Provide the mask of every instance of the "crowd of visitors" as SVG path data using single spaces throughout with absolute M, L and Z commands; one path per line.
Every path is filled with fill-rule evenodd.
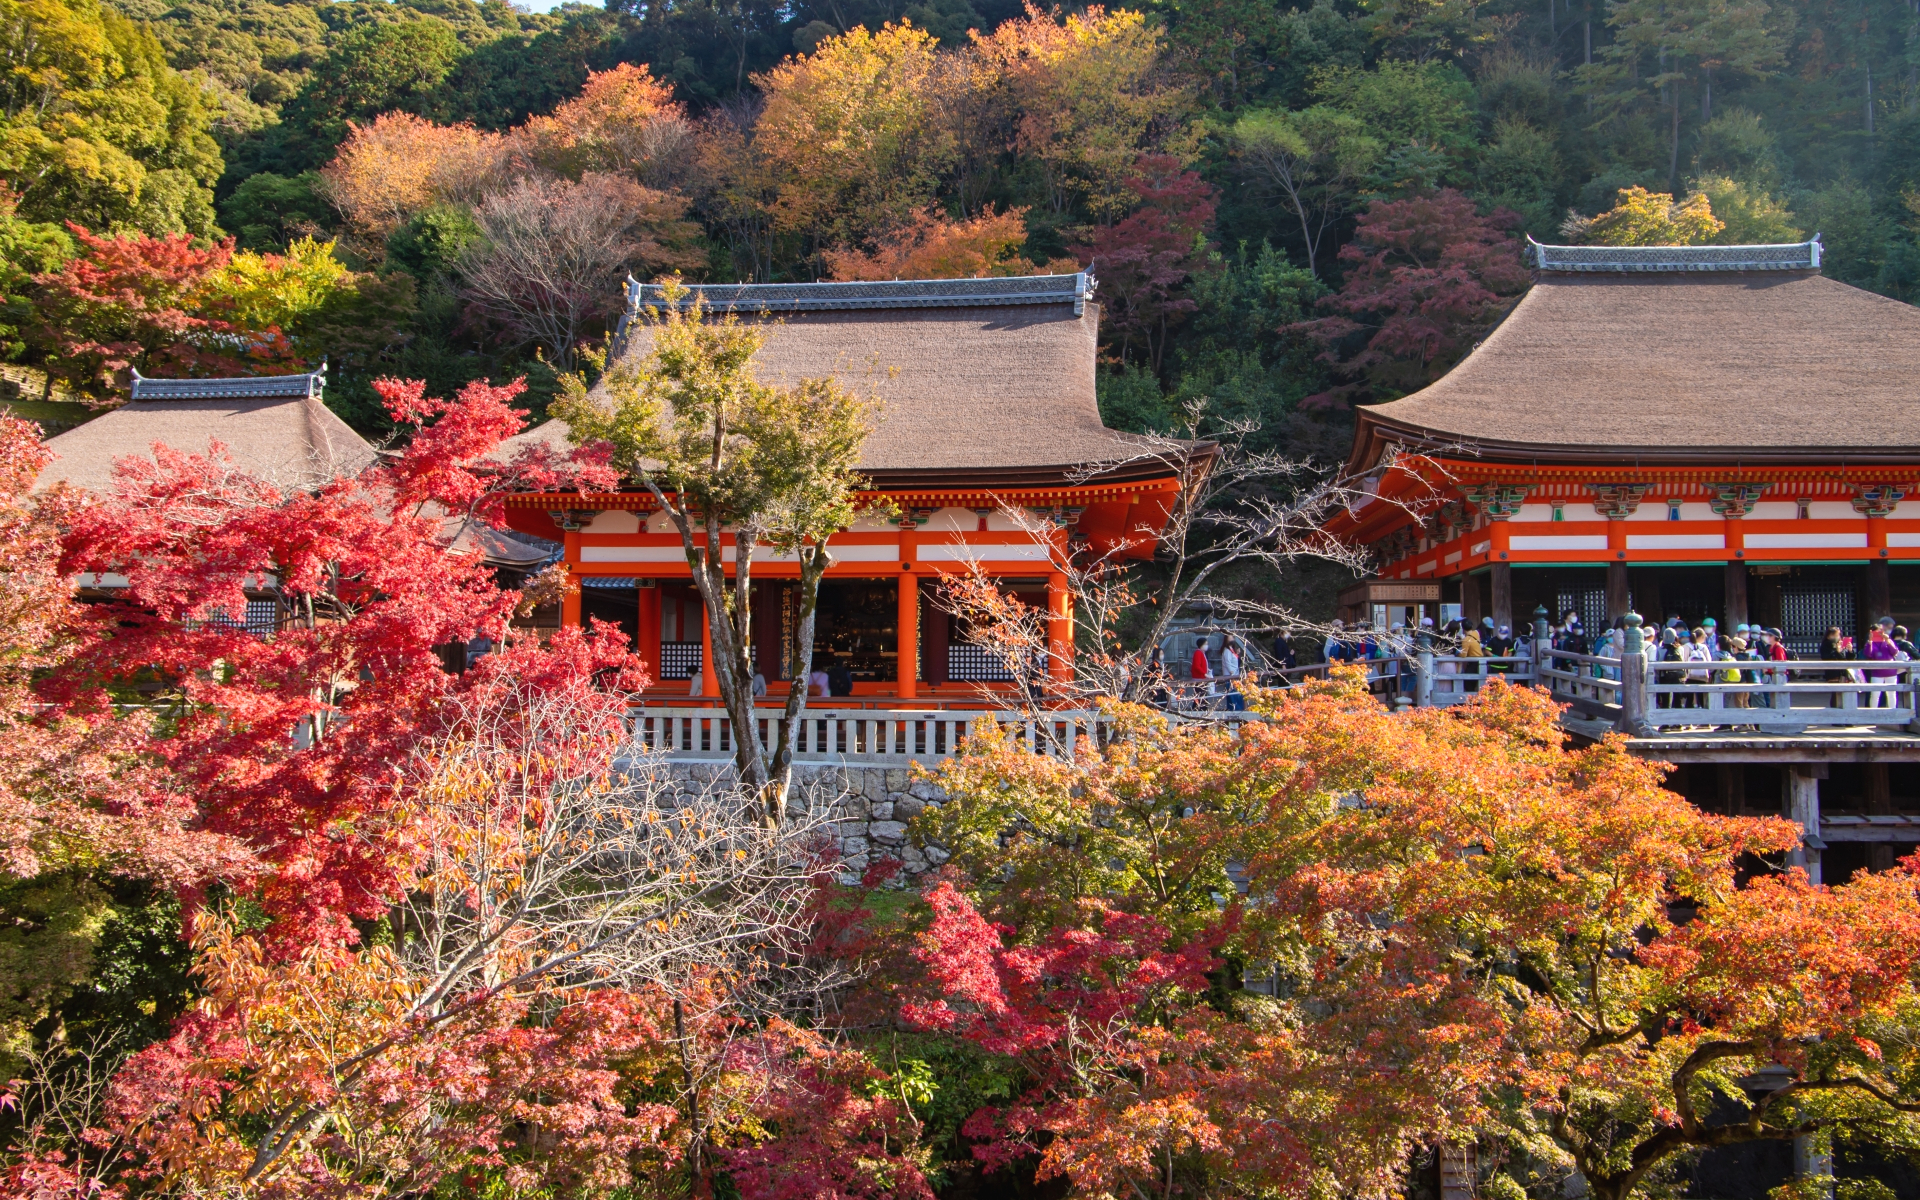
M 1792 708 L 1795 696 L 1784 685 L 1797 682 L 1858 683 L 1862 690 L 1836 689 L 1825 694 L 1832 706 L 1902 707 L 1896 684 L 1903 673 L 1891 664 L 1920 661 L 1908 629 L 1885 616 L 1873 628 L 1863 649 L 1839 627 L 1830 628 L 1815 657 L 1819 666 L 1785 666 L 1798 660 L 1781 628 L 1741 623 L 1725 634 L 1712 616 L 1691 627 L 1675 612 L 1661 625 L 1645 631 L 1643 649 L 1651 668 L 1655 704 L 1662 708 Z M 1438 629 L 1429 617 L 1413 630 L 1398 622 L 1381 631 L 1362 621 L 1350 627 L 1337 619 L 1310 663 L 1371 664 L 1376 691 L 1410 695 L 1417 687 L 1416 653 L 1431 651 L 1438 690 L 1456 695 L 1473 692 L 1487 677 L 1517 673 L 1531 677 L 1535 637 L 1484 617 L 1476 625 L 1453 620 Z M 1284 686 L 1300 664 L 1301 652 L 1286 634 L 1275 635 L 1261 672 L 1253 669 L 1239 637 L 1222 633 L 1216 643 L 1202 635 L 1187 664 L 1190 684 L 1174 684 L 1159 648 L 1152 653 L 1149 671 L 1157 681 L 1149 696 L 1162 706 L 1244 710 L 1243 679 Z M 1620 619 L 1591 637 L 1578 613 L 1570 610 L 1549 628 L 1551 650 L 1583 658 L 1556 662 L 1561 671 L 1598 680 L 1619 680 L 1618 659 L 1625 649 L 1626 627 Z

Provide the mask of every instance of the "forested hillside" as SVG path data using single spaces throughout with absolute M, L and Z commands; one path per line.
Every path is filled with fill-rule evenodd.
M 1831 275 L 1905 299 L 1920 283 L 1914 236 L 1920 166 L 1920 18 L 1904 0 L 1838 3 L 1318 1 L 1308 8 L 1238 0 L 1161 0 L 1138 9 L 1024 12 L 1003 0 L 726 0 L 524 13 L 496 0 L 187 0 L 41 0 L 7 4 L 4 176 L 16 210 L 4 229 L 11 353 L 103 395 L 128 363 L 210 370 L 233 358 L 204 353 L 207 330 L 247 335 L 259 362 L 331 360 L 331 402 L 363 429 L 380 431 L 368 380 L 392 372 L 450 388 L 475 377 L 527 373 L 536 404 L 604 333 L 620 276 L 680 271 L 694 279 L 802 279 L 1094 268 L 1106 309 L 1108 418 L 1128 426 L 1167 425 L 1204 399 L 1209 421 L 1247 418 L 1303 449 L 1335 449 L 1347 404 L 1401 393 L 1442 372 L 1523 289 L 1518 237 L 1577 238 L 1631 186 L 1682 199 L 1699 191 L 1714 216 L 1684 236 L 1723 241 L 1825 238 Z M 189 235 L 193 243 L 85 243 L 67 221 L 95 234 Z

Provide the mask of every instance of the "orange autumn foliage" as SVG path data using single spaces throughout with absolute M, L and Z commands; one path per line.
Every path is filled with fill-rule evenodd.
M 1706 815 L 1661 787 L 1661 767 L 1630 755 L 1621 740 L 1568 749 L 1551 700 L 1529 689 L 1492 686 L 1468 706 L 1389 714 L 1353 673 L 1253 700 L 1266 719 L 1230 728 L 1176 725 L 1143 710 L 1117 709 L 1114 741 L 1065 761 L 1031 754 L 1016 739 L 988 730 L 940 772 L 952 801 L 922 817 L 917 835 L 951 848 L 956 890 L 931 896 L 936 917 L 915 952 L 927 975 L 908 986 L 907 1018 L 1016 1060 L 1033 1088 L 967 1123 L 989 1165 L 1038 1154 L 1042 1176 L 1067 1176 L 1077 1190 L 1391 1194 L 1410 1155 L 1439 1142 L 1524 1139 L 1552 1170 L 1579 1171 L 1596 1196 L 1622 1200 L 1662 1163 L 1687 1149 L 1836 1129 L 1889 1137 L 1912 1120 L 1913 1027 L 1920 1016 L 1920 881 L 1909 869 L 1821 889 L 1796 872 L 1742 881 L 1742 866 L 1799 844 L 1787 821 Z M 1212 1003 L 1194 957 L 1272 980 L 1271 993 Z M 1701 1114 L 1742 1095 L 1739 1080 L 1768 1067 L 1788 1086 L 1748 1100 L 1744 1119 L 1708 1124 Z
M 333 160 L 320 171 L 331 199 L 354 231 L 380 240 L 414 214 L 438 202 L 471 202 L 497 176 L 508 149 L 505 137 L 464 124 L 443 126 L 405 112 L 388 112 L 365 125 L 355 124 Z
M 588 172 L 631 173 L 659 164 L 687 144 L 692 133 L 682 106 L 672 100 L 672 87 L 653 78 L 646 66 L 622 63 L 606 71 L 590 71 L 581 92 L 548 115 L 534 115 L 510 135 L 516 155 L 532 167 L 576 180 Z
M 989 204 L 980 216 L 955 222 L 931 207 L 916 213 L 908 226 L 881 240 L 872 252 L 844 249 L 824 253 L 832 278 L 839 281 L 911 279 L 972 278 L 1050 273 L 1058 266 L 1078 271 L 1078 263 L 1068 260 L 1042 267 L 1017 253 L 1026 240 L 1025 209 L 1017 207 L 997 214 Z

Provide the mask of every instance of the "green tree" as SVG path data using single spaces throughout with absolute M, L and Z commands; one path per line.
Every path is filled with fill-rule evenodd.
M 1472 80 L 1450 62 L 1407 62 L 1385 61 L 1370 69 L 1343 67 L 1325 69 L 1315 77 L 1313 88 L 1318 100 L 1361 121 L 1367 134 L 1391 149 L 1415 143 L 1450 153 L 1470 152 L 1476 141 L 1476 93 Z
M 613 449 L 612 465 L 642 482 L 679 532 L 692 577 L 704 604 L 721 696 L 736 730 L 754 731 L 752 565 L 759 546 L 798 561 L 800 609 L 786 649 L 795 682 L 787 696 L 778 745 L 766 747 L 750 732 L 734 737 L 737 778 L 758 798 L 761 822 L 777 826 L 783 819 L 811 663 L 819 582 L 832 561 L 829 539 L 852 523 L 865 481 L 855 470 L 874 415 L 872 401 L 849 392 L 829 377 L 776 386 L 759 381 L 752 361 L 772 331 L 729 314 L 716 319 L 674 279 L 659 306 L 645 310 L 646 349 L 609 366 L 594 396 L 573 376 L 566 398 L 554 406 L 579 444 L 605 443 Z
M 141 26 L 94 0 L 0 0 L 0 55 L 10 66 L 0 85 L 0 177 L 20 195 L 20 215 L 35 221 L 76 221 L 94 228 L 208 236 L 216 232 L 211 189 L 223 166 L 197 86 L 168 67 L 161 43 Z
M 268 0 L 187 0 L 171 5 L 162 0 L 146 5 L 119 0 L 118 6 L 132 16 L 146 21 L 164 46 L 173 69 L 195 76 L 215 117 L 217 135 L 230 141 L 269 126 L 277 117 L 279 107 L 296 93 L 310 70 L 324 55 L 329 29 L 319 5 Z
M 1710 175 L 1695 180 L 1693 186 L 1708 200 L 1714 217 L 1725 225 L 1715 240 L 1729 245 L 1780 243 L 1802 241 L 1806 235 L 1785 203 L 1757 186 L 1724 176 Z
M 219 206 L 224 225 L 238 237 L 241 247 L 252 250 L 281 250 L 300 237 L 330 230 L 337 224 L 337 214 L 320 189 L 320 176 L 312 171 L 290 178 L 269 172 L 247 176 Z
M 430 109 L 435 89 L 466 50 L 450 25 L 436 18 L 423 17 L 356 28 L 338 41 L 284 110 L 286 164 L 297 170 L 318 167 L 347 135 L 349 122 L 366 121 L 382 113 L 397 110 L 423 115 Z
M 1790 24 L 1790 15 L 1780 13 L 1763 0 L 1621 0 L 1611 5 L 1607 19 L 1615 40 L 1604 51 L 1602 64 L 1584 69 L 1589 91 L 1603 115 L 1652 104 L 1666 115 L 1668 127 L 1667 175 L 1670 185 L 1678 180 L 1683 112 L 1697 98 L 1702 119 L 1711 121 L 1713 85 L 1772 72 L 1785 63 L 1783 28 Z
M 1507 118 L 1497 123 L 1477 170 L 1478 193 L 1495 206 L 1508 208 L 1520 215 L 1522 230 L 1543 238 L 1560 223 L 1560 189 L 1566 171 L 1552 138 L 1540 129 L 1523 121 Z
M 1232 125 L 1230 137 L 1234 153 L 1242 168 L 1289 211 L 1303 244 L 1308 272 L 1317 274 L 1327 233 L 1350 213 L 1359 184 L 1383 154 L 1384 143 L 1370 134 L 1363 118 L 1325 104 L 1299 111 L 1251 110 Z

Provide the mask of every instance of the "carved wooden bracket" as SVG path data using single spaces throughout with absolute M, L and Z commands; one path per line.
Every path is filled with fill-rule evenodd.
M 1714 497 L 1710 501 L 1711 510 L 1720 516 L 1737 518 L 1749 515 L 1760 496 L 1773 485 L 1767 483 L 1709 483 L 1705 485 Z
M 1611 520 L 1624 520 L 1635 512 L 1652 485 L 1644 483 L 1627 483 L 1623 484 L 1587 484 L 1594 497 L 1593 506 L 1601 516 Z
M 1523 502 L 1533 489 L 1532 485 L 1475 485 L 1462 490 L 1466 500 L 1491 520 L 1507 520 L 1517 513 Z
M 570 532 L 581 530 L 599 515 L 599 510 L 575 509 L 549 510 L 548 515 L 560 529 Z
M 1852 507 L 1862 515 L 1872 518 L 1883 518 L 1890 515 L 1906 494 L 1905 486 L 1891 483 L 1868 485 L 1855 485 L 1855 493 L 1851 501 Z

